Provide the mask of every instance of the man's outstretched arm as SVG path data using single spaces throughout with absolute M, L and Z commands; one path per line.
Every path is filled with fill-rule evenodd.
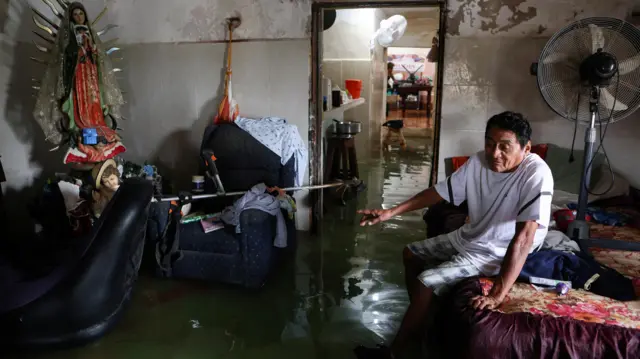
M 434 187 L 430 187 L 397 206 L 387 210 L 361 210 L 357 212 L 365 215 L 361 221 L 361 225 L 373 225 L 387 220 L 392 217 L 400 215 L 404 213 L 432 206 L 443 200 Z
M 536 231 L 539 225 L 536 221 L 516 222 L 516 233 L 508 248 L 498 276 L 488 296 L 477 296 L 472 299 L 472 304 L 475 309 L 492 309 L 496 307 L 503 301 L 518 277 L 519 276 L 533 244 Z
M 433 206 L 443 200 L 434 187 L 430 187 L 414 196 L 408 200 L 393 208 L 391 210 L 394 216 L 400 215 L 409 212 Z

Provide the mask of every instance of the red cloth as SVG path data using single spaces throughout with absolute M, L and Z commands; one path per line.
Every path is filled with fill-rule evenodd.
M 125 151 L 124 147 L 120 142 L 119 137 L 113 129 L 109 128 L 106 124 L 102 107 L 97 65 L 89 57 L 95 50 L 88 35 L 84 35 L 84 44 L 79 50 L 74 79 L 73 89 L 74 123 L 80 130 L 94 127 L 97 131 L 97 135 L 106 139 L 107 144 L 89 145 L 82 144 L 82 138 L 77 139 L 78 146 L 67 153 L 63 163 L 93 163 L 102 162 L 115 156 Z

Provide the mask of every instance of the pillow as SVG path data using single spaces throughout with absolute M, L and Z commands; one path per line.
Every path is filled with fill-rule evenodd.
M 537 154 L 544 160 L 546 160 L 546 157 L 548 148 L 547 144 L 538 144 L 531 147 L 531 152 Z M 452 168 L 454 172 L 462 166 L 469 158 L 469 156 L 461 156 L 457 157 L 451 157 L 452 164 Z
M 533 145 L 531 149 L 531 152 L 536 154 L 540 156 L 542 159 L 546 161 L 546 157 L 548 149 L 548 145 L 546 144 L 540 144 L 536 145 Z
M 454 172 L 464 165 L 469 158 L 469 156 L 458 156 L 460 157 L 455 157 L 451 158 L 452 164 L 452 168 Z

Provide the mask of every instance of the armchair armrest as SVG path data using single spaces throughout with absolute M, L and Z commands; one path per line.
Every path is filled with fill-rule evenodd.
M 275 255 L 274 240 L 276 233 L 276 217 L 265 212 L 255 209 L 246 209 L 240 215 L 240 223 L 242 231 L 240 241 L 240 249 L 243 266 L 245 271 L 244 276 L 245 286 L 249 288 L 258 288 L 263 284 L 273 262 L 272 257 Z

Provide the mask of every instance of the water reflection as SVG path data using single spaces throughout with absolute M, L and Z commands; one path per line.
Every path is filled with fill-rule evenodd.
M 339 303 L 327 303 L 327 315 L 320 341 L 323 345 L 361 343 L 371 345 L 391 339 L 397 330 L 409 300 L 404 287 L 401 251 L 407 243 L 424 238 L 424 226 L 420 212 L 410 213 L 387 222 L 379 226 L 362 228 L 356 225 L 358 219 L 348 215 L 356 210 L 350 208 L 345 213 L 339 210 L 328 216 L 321 239 L 324 247 L 321 253 L 324 263 L 330 263 L 330 268 L 326 266 L 321 270 L 326 297 L 341 298 Z M 359 199 L 359 207 L 376 207 L 389 208 L 405 200 L 428 186 L 431 172 L 429 147 L 425 145 L 414 145 L 404 151 L 396 150 L 386 151 L 376 160 L 371 161 L 366 165 L 368 193 Z M 341 284 L 334 282 L 341 277 Z

